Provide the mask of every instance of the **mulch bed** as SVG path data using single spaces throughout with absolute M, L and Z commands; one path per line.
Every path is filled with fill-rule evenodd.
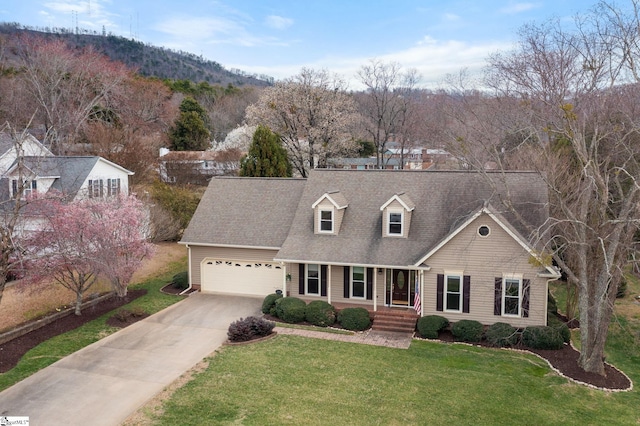
M 130 290 L 125 298 L 113 297 L 100 302 L 93 306 L 82 309 L 82 316 L 77 316 L 72 313 L 38 329 L 0 345 L 0 373 L 5 373 L 14 367 L 26 352 L 43 342 L 53 337 L 75 329 L 86 323 L 95 319 L 136 299 L 147 293 L 146 289 Z
M 548 350 L 532 349 L 518 344 L 514 349 L 531 352 L 548 361 L 551 366 L 563 375 L 576 381 L 595 387 L 607 390 L 628 390 L 631 386 L 631 381 L 626 375 L 609 364 L 605 364 L 605 376 L 601 376 L 597 374 L 584 371 L 578 364 L 579 352 L 570 345 L 564 345 L 562 349 L 556 350 Z M 454 338 L 450 331 L 444 331 L 439 334 L 439 340 L 446 342 L 454 342 Z M 474 345 L 486 347 L 492 347 L 483 341 L 478 343 L 473 343 Z

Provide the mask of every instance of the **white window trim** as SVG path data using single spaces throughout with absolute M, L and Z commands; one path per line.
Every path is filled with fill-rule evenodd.
M 317 225 L 318 229 L 318 233 L 329 234 L 333 234 L 335 229 L 335 210 L 332 208 L 318 208 L 318 223 Z M 321 226 L 323 222 L 322 217 L 322 212 L 330 212 L 331 214 L 331 230 L 322 230 L 322 226 Z
M 490 236 L 491 234 L 491 228 L 487 225 L 480 225 L 479 227 L 478 225 L 477 231 L 478 235 L 482 238 L 486 238 Z M 480 229 L 484 227 L 488 229 L 488 231 L 487 235 L 483 235 L 480 233 Z
M 464 277 L 463 272 L 452 272 L 448 273 L 445 273 L 444 279 L 443 298 L 443 312 L 462 313 L 463 309 L 463 300 L 464 294 L 463 285 L 464 285 L 463 281 Z M 448 309 L 447 305 L 448 285 L 448 279 L 451 277 L 457 277 L 459 280 L 459 296 L 460 294 L 459 303 L 459 309 Z
M 523 284 L 523 276 L 519 274 L 510 274 L 508 275 L 503 275 L 502 283 L 501 306 L 501 315 L 507 317 L 520 318 L 522 315 Z M 506 280 L 514 281 L 518 281 L 518 310 L 517 314 L 513 314 L 505 313 L 506 301 Z
M 398 209 L 387 209 L 387 216 L 386 231 L 385 229 L 386 236 L 393 237 L 404 237 L 404 231 L 405 211 Z M 400 233 L 390 233 L 391 220 L 390 219 L 392 214 L 400 214 Z
M 321 278 L 322 270 L 321 265 L 319 264 L 306 264 L 305 267 L 305 295 L 312 296 L 320 296 L 321 294 L 322 276 Z M 318 289 L 317 293 L 310 293 L 309 290 L 309 266 L 311 266 L 312 265 L 317 266 L 318 279 L 317 289 Z
M 367 267 L 353 266 L 350 269 L 350 298 L 362 300 L 366 300 L 367 296 Z M 353 291 L 354 287 L 354 268 L 363 268 L 363 296 L 355 296 Z

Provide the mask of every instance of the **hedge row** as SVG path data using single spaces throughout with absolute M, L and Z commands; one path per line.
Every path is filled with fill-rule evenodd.
M 324 327 L 333 325 L 336 321 L 344 328 L 348 330 L 359 331 L 367 329 L 371 323 L 368 311 L 364 308 L 346 308 L 337 313 L 335 307 L 328 303 L 320 300 L 311 302 L 307 304 L 301 299 L 294 297 L 284 297 L 280 294 L 275 294 L 266 295 L 262 305 L 262 312 L 276 317 L 288 323 L 295 323 L 306 321 L 314 325 Z

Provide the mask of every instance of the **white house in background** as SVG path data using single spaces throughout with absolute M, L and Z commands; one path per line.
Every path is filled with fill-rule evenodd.
M 135 173 L 99 156 L 56 156 L 32 136 L 28 135 L 18 149 L 12 136 L 0 132 L 0 198 L 4 200 L 27 197 L 33 194 L 62 193 L 68 201 L 86 198 L 105 198 L 129 193 L 129 177 Z
M 158 170 L 162 181 L 168 183 L 191 184 L 206 185 L 213 176 L 228 175 L 236 175 L 240 167 L 240 160 L 243 154 L 239 149 L 229 149 L 221 151 L 171 151 L 166 148 L 161 148 L 159 154 Z

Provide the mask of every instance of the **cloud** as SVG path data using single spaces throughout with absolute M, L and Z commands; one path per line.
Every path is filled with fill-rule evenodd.
M 269 27 L 274 29 L 281 30 L 285 29 L 293 25 L 293 20 L 291 19 L 275 15 L 270 15 L 265 18 L 265 24 Z
M 503 14 L 510 14 L 508 15 L 516 14 L 528 11 L 537 8 L 541 7 L 541 3 L 510 3 L 509 5 L 500 9 L 499 12 Z

